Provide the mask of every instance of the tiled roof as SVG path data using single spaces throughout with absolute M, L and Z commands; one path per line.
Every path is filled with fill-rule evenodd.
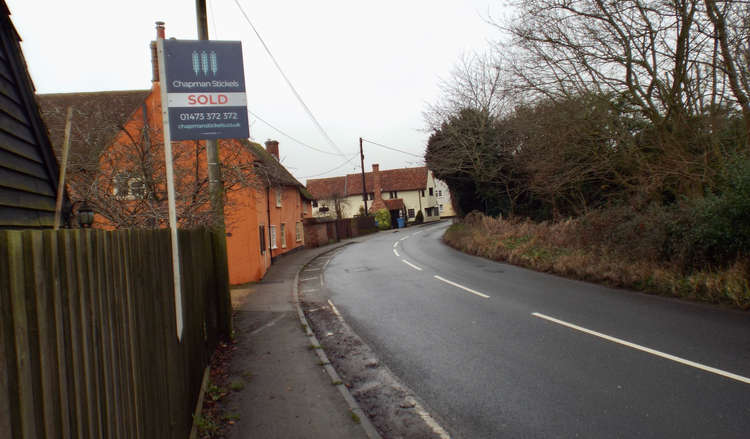
M 99 156 L 103 150 L 111 144 L 117 134 L 150 94 L 151 90 L 134 90 L 132 91 L 114 91 L 36 95 L 42 110 L 42 114 L 50 133 L 50 138 L 59 157 L 64 137 L 64 130 L 67 107 L 73 105 L 74 111 L 71 138 L 70 164 L 72 173 L 80 169 L 93 170 L 99 168 Z M 260 171 L 271 185 L 288 185 L 304 188 L 282 165 L 259 144 L 245 140 L 240 140 L 264 166 Z
M 262 178 L 268 178 L 268 182 L 272 185 L 279 185 L 296 186 L 301 189 L 305 187 L 297 180 L 292 175 L 281 163 L 262 146 L 254 142 L 248 141 L 243 139 L 239 141 L 249 147 L 255 156 L 264 166 L 257 169 L 256 173 Z
M 394 210 L 405 209 L 405 205 L 403 199 L 399 199 L 379 200 L 374 200 L 370 207 L 370 212 L 373 213 L 383 208 L 390 210 Z
M 50 139 L 59 159 L 64 137 L 64 131 L 68 106 L 73 106 L 73 112 L 69 162 L 73 172 L 79 169 L 92 170 L 99 166 L 99 156 L 103 149 L 110 145 L 116 135 L 150 94 L 151 90 L 129 90 L 125 91 L 114 91 L 50 94 L 38 94 L 37 99 L 41 108 L 41 114 L 48 128 Z
M 362 195 L 362 174 L 350 174 L 346 176 L 307 180 L 307 189 L 317 199 L 326 199 L 335 194 L 342 196 Z M 425 189 L 427 184 L 427 167 L 418 167 L 414 168 L 404 168 L 380 171 L 382 192 L 417 190 Z M 374 191 L 373 178 L 373 172 L 366 172 L 365 177 L 365 182 L 368 193 Z

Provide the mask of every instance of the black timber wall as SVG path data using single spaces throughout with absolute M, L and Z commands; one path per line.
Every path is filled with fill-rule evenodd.
M 33 88 L 20 47 L 20 40 L 10 19 L 8 9 L 4 1 L 0 0 L 0 228 L 44 228 L 53 226 L 58 172 L 56 160 L 34 96 Z

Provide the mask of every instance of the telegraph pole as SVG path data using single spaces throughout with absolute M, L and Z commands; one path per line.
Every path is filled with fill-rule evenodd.
M 363 145 L 363 140 L 360 136 L 359 140 L 360 148 L 361 165 L 362 183 L 362 193 L 365 211 L 365 215 L 368 215 L 367 200 L 367 195 L 365 179 L 364 161 L 363 148 L 362 143 Z
M 224 219 L 224 204 L 223 195 L 224 189 L 221 174 L 218 150 L 217 140 L 211 139 L 206 140 L 207 171 L 209 182 L 209 193 L 212 212 L 214 213 L 215 228 L 223 232 L 225 228 Z M 207 20 L 206 0 L 196 0 L 196 11 L 198 36 L 199 40 L 209 40 Z
M 217 276 L 217 283 L 216 287 L 219 304 L 218 308 L 218 324 L 220 333 L 228 338 L 233 334 L 232 309 L 229 288 L 228 261 L 224 215 L 224 190 L 220 167 L 217 140 L 207 138 L 206 143 L 207 171 L 209 182 L 209 193 L 211 208 L 214 218 L 213 232 L 215 236 L 213 243 L 213 251 L 216 262 Z M 206 5 L 206 0 L 196 0 L 196 12 L 198 36 L 199 40 L 209 40 Z

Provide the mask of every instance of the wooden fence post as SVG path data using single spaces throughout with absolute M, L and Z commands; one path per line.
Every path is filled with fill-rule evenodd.
M 215 291 L 218 301 L 218 325 L 219 335 L 227 339 L 231 338 L 233 333 L 232 310 L 229 282 L 226 236 L 223 229 L 218 231 L 212 231 L 213 262 L 214 278 L 216 279 L 215 286 Z

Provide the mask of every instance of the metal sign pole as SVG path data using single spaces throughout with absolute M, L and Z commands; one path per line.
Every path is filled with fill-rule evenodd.
M 164 82 L 167 78 L 165 70 L 164 40 L 160 37 L 157 41 L 157 51 L 160 83 L 161 105 L 163 125 L 163 138 L 165 153 L 165 160 L 167 184 L 169 220 L 171 239 L 174 285 L 175 307 L 176 331 L 177 338 L 181 341 L 183 333 L 183 321 L 182 296 L 178 239 L 176 215 L 174 182 L 173 161 L 171 143 L 171 137 L 169 119 L 169 111 L 167 103 L 167 87 Z

